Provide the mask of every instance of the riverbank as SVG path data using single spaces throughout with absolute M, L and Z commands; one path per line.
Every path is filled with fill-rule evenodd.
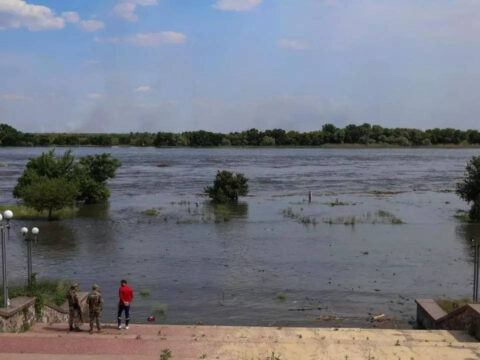
M 54 325 L 37 324 L 29 332 L 20 334 L 0 334 L 0 360 L 57 360 L 61 359 L 92 360 L 128 359 L 132 360 L 207 359 L 238 360 L 259 360 L 346 359 L 351 360 L 360 359 L 405 360 L 474 359 L 480 357 L 480 343 L 462 332 L 437 330 L 372 330 L 353 328 L 330 328 L 326 329 L 312 328 L 240 327 L 149 325 L 132 325 L 129 330 L 118 330 L 112 325 L 106 326 L 102 333 L 90 335 L 87 331 L 76 333 L 68 333 L 65 324 Z

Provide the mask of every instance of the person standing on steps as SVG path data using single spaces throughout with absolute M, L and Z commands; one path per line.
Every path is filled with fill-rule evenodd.
M 82 317 L 80 305 L 77 292 L 78 292 L 79 286 L 77 283 L 74 283 L 67 294 L 67 299 L 69 307 L 69 331 L 81 331 L 79 325 L 79 321 L 81 321 Z
M 102 331 L 101 330 L 100 323 L 100 319 L 103 308 L 103 299 L 101 294 L 99 291 L 99 285 L 93 285 L 92 292 L 88 294 L 87 302 L 89 307 L 90 333 L 93 333 L 94 322 L 96 322 L 98 332 Z
M 125 329 L 129 330 L 130 314 L 130 305 L 134 297 L 133 290 L 127 284 L 127 280 L 121 280 L 121 285 L 119 289 L 119 294 L 118 317 L 118 329 L 121 329 L 122 315 L 123 311 L 125 311 Z

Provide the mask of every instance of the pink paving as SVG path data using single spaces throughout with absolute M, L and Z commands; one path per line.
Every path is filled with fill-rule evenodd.
M 438 330 L 414 330 L 289 328 L 241 327 L 146 325 L 134 325 L 128 330 L 119 330 L 112 326 L 105 328 L 100 334 L 96 333 L 90 335 L 87 330 L 79 333 L 67 331 L 67 326 L 62 324 L 51 325 L 37 324 L 29 332 L 17 334 L 5 333 L 0 335 L 0 360 L 162 360 L 161 353 L 168 349 L 172 355 L 163 359 L 182 359 L 262 360 L 271 359 L 292 360 L 313 359 L 317 360 L 394 359 L 419 360 L 480 359 L 480 344 L 471 337 L 461 332 Z

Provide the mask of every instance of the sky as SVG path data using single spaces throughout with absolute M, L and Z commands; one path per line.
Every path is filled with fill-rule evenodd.
M 245 130 L 254 127 L 260 129 L 280 128 L 303 131 L 320 129 L 326 122 L 341 125 L 369 123 L 392 127 L 480 129 L 480 0 L 67 0 L 0 0 L 0 121 L 23 131 L 48 132 L 105 132 L 206 130 L 224 132 Z

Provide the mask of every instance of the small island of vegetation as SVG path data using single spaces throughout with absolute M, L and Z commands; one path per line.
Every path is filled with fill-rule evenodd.
M 16 207 L 18 211 L 17 216 L 23 214 L 23 217 L 42 217 L 45 213 L 49 220 L 55 219 L 56 212 L 61 212 L 64 216 L 66 209 L 72 209 L 66 213 L 71 214 L 77 203 L 93 204 L 109 199 L 110 193 L 106 185 L 108 179 L 115 177 L 116 170 L 121 164 L 118 160 L 110 158 L 110 154 L 101 154 L 82 157 L 77 162 L 71 151 L 66 151 L 61 157 L 55 157 L 54 150 L 42 153 L 39 157 L 28 160 L 24 171 L 13 191 L 14 197 L 23 200 L 23 204 Z

